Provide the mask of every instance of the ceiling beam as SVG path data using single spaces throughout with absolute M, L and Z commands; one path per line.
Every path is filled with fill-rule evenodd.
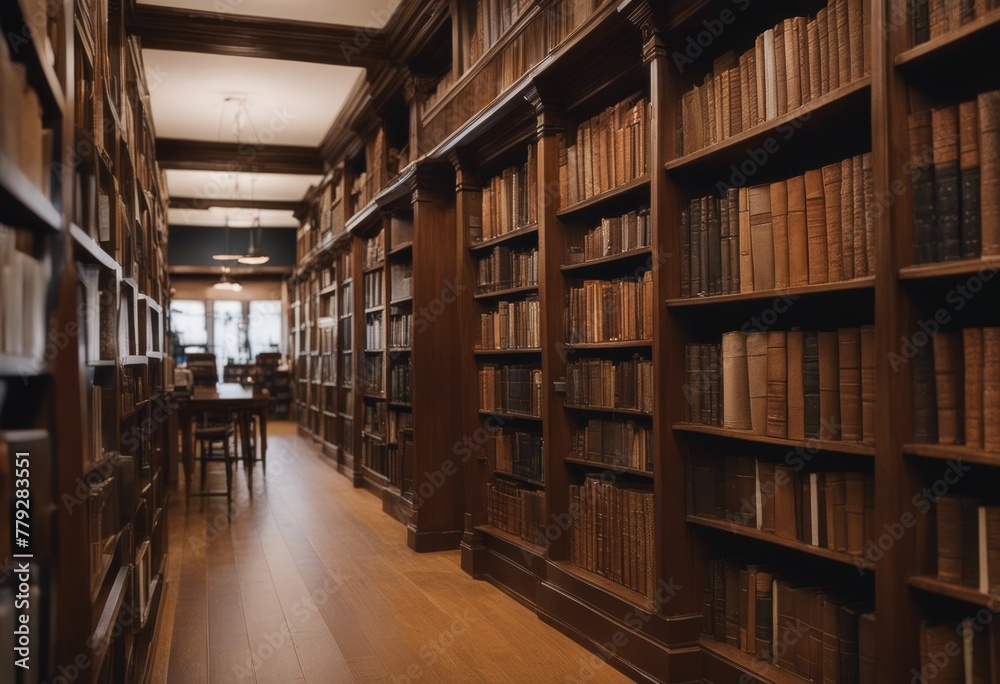
M 384 31 L 370 28 L 239 15 L 229 13 L 200 11 L 137 3 L 129 30 L 141 37 L 143 48 L 234 56 L 264 58 L 347 66 L 370 67 L 386 62 L 389 58 Z
M 213 171 L 300 174 L 312 175 L 324 173 L 323 163 L 316 148 L 284 145 L 258 145 L 247 143 L 227 143 L 157 138 L 156 143 L 156 157 L 162 169 L 206 170 Z
M 242 208 L 283 211 L 295 211 L 302 207 L 302 201 L 232 199 L 179 197 L 169 196 L 169 208 L 203 210 L 210 207 L 231 208 Z

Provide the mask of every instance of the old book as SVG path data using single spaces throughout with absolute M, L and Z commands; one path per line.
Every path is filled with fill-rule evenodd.
M 737 188 L 729 188 L 723 201 L 728 205 L 728 239 L 730 243 L 729 252 L 729 267 L 731 278 L 730 292 L 737 293 L 741 291 L 740 263 L 741 259 L 739 227 L 739 192 Z
M 806 203 L 806 220 L 808 247 L 809 284 L 817 284 L 829 282 L 828 257 L 828 248 L 823 176 L 821 169 L 806 171 L 804 180 Z
M 861 441 L 862 435 L 861 376 L 861 329 L 852 327 L 838 329 L 840 378 L 840 408 L 842 431 L 842 439 L 846 441 Z
M 980 509 L 981 502 L 974 497 L 962 496 L 961 501 L 961 512 L 960 527 L 957 531 L 961 538 L 959 548 L 962 555 L 960 584 L 970 587 L 978 587 L 980 582 L 980 556 L 979 551 Z
M 936 507 L 937 560 L 937 576 L 940 580 L 956 584 L 963 584 L 963 563 L 964 555 L 962 546 L 963 538 L 963 510 L 962 499 L 955 495 L 944 495 L 937 498 Z
M 752 431 L 757 434 L 764 435 L 767 431 L 767 367 L 768 337 L 767 333 L 754 332 L 748 334 L 746 340 L 751 422 Z
M 778 102 L 778 88 L 775 51 L 775 29 L 769 29 L 763 32 L 762 48 L 763 62 L 763 76 L 765 111 L 765 120 L 770 120 L 779 115 Z
M 914 259 L 916 263 L 929 263 L 937 260 L 937 252 L 934 229 L 934 189 L 933 140 L 930 110 L 909 114 L 909 133 L 913 222 Z
M 939 259 L 946 261 L 960 259 L 962 250 L 960 199 L 958 106 L 950 106 L 931 110 L 934 170 L 934 204 L 936 235 Z
M 865 0 L 847 0 L 848 29 L 850 50 L 850 77 L 853 82 L 859 79 L 866 73 L 865 65 L 868 48 L 866 41 L 868 28 L 864 21 L 864 8 Z
M 981 230 L 981 252 L 983 256 L 1000 256 L 1000 90 L 979 94 L 978 99 L 978 119 L 980 134 L 979 148 L 980 164 L 980 208 Z
M 770 184 L 769 188 L 770 210 L 773 240 L 774 260 L 774 286 L 778 288 L 788 287 L 790 283 L 789 245 L 788 230 L 788 201 L 787 186 L 785 181 L 779 181 Z
M 835 282 L 844 280 L 842 244 L 841 235 L 842 228 L 841 219 L 841 170 L 840 163 L 826 165 L 821 168 L 824 186 L 824 197 L 828 267 L 828 281 Z
M 741 430 L 750 430 L 753 426 L 751 412 L 750 387 L 747 352 L 747 337 L 740 331 L 722 334 L 723 391 L 723 426 L 728 429 Z
M 978 542 L 979 566 L 979 591 L 988 594 L 1000 587 L 1000 506 L 991 505 L 979 507 L 979 538 Z
M 917 45 L 930 39 L 929 24 L 929 0 L 914 0 L 913 5 L 912 28 L 913 37 L 912 35 L 913 44 Z
M 867 262 L 873 274 L 875 270 L 876 258 L 876 246 L 875 223 L 874 198 L 875 194 L 872 162 L 873 164 L 872 153 L 863 153 L 862 158 L 862 172 L 865 201 L 869 208 L 864 211 L 866 237 L 865 238 Z
M 823 658 L 822 662 L 823 684 L 839 684 L 842 680 L 840 670 L 840 646 L 838 637 L 841 603 L 828 595 L 823 596 L 823 620 L 822 624 L 823 644 Z
M 850 471 L 846 476 L 846 512 L 847 534 L 846 544 L 848 553 L 852 555 L 860 555 L 864 552 L 865 536 L 865 474 Z
M 814 332 L 805 332 L 804 336 L 803 351 L 803 363 L 804 421 L 806 439 L 820 439 L 820 388 L 819 365 L 819 334 Z
M 738 648 L 739 640 L 740 608 L 739 597 L 739 583 L 740 561 L 735 558 L 725 558 L 725 629 L 726 643 Z
M 962 365 L 961 335 L 956 332 L 938 332 L 933 338 L 934 372 L 938 422 L 938 439 L 940 444 L 962 444 L 962 428 L 964 424 L 961 402 L 964 397 L 961 391 Z
M 933 671 L 937 673 L 933 681 L 951 684 L 959 684 L 964 681 L 964 671 L 962 659 L 957 657 L 942 659 L 940 654 L 946 653 L 946 649 L 954 649 L 956 644 L 956 626 L 951 623 L 933 623 L 923 620 L 920 627 L 919 641 L 920 671 Z M 932 670 L 925 670 L 925 668 L 935 668 Z
M 779 116 L 789 111 L 789 103 L 788 92 L 789 88 L 788 77 L 788 67 L 794 67 L 794 62 L 790 65 L 785 65 L 788 54 L 785 49 L 786 36 L 785 31 L 788 20 L 784 20 L 773 28 L 773 44 L 775 67 L 776 89 L 776 112 Z
M 786 85 L 786 103 L 787 111 L 791 111 L 801 106 L 802 102 L 799 55 L 798 32 L 794 18 L 789 18 L 782 21 L 784 41 L 784 66 Z
M 866 220 L 872 209 L 865 194 L 865 180 L 863 155 L 851 158 L 852 168 L 851 174 L 852 182 L 853 235 L 854 278 L 873 275 L 875 263 L 868 258 L 867 232 Z
M 755 652 L 756 642 L 756 626 L 757 622 L 756 613 L 756 600 L 757 578 L 759 571 L 758 566 L 754 565 L 750 565 L 747 569 L 747 594 L 745 598 L 745 609 L 747 629 L 747 637 L 741 645 L 742 650 L 747 653 L 752 654 Z
M 739 240 L 739 264 L 740 292 L 746 293 L 754 291 L 754 276 L 750 216 L 749 193 L 747 188 L 740 188 L 738 196 L 739 208 L 738 236 Z
M 719 203 L 711 197 L 708 203 L 707 239 L 708 243 L 708 286 L 707 290 L 709 295 L 722 294 L 721 237 L 721 226 L 719 212 Z
M 962 331 L 962 343 L 964 362 L 964 444 L 970 448 L 983 449 L 984 381 L 985 368 L 984 363 L 983 330 L 979 328 L 967 328 Z
M 877 669 L 876 665 L 878 651 L 877 646 L 876 615 L 873 611 L 859 615 L 858 637 L 859 651 L 859 684 L 877 684 Z
M 769 290 L 775 288 L 775 256 L 773 230 L 770 206 L 770 190 L 768 185 L 761 185 L 748 188 L 748 194 L 750 229 L 750 236 L 752 244 L 753 270 L 753 291 Z
M 914 440 L 918 443 L 937 443 L 937 414 L 933 354 L 928 344 L 918 347 L 913 359 L 913 406 Z
M 806 31 L 807 55 L 806 61 L 809 84 L 809 92 L 810 100 L 817 99 L 823 95 L 822 84 L 821 40 L 819 33 L 819 24 L 817 19 L 808 20 Z
M 742 652 L 746 650 L 748 642 L 748 635 L 750 632 L 749 612 L 747 609 L 749 606 L 749 572 L 745 569 L 739 570 L 738 580 L 739 584 L 738 588 L 739 594 L 739 627 L 738 646 Z
M 758 569 L 755 595 L 756 599 L 755 614 L 756 621 L 755 636 L 755 654 L 757 658 L 769 662 L 772 650 L 773 632 L 773 596 L 774 578 L 772 573 Z
M 852 159 L 844 159 L 840 164 L 841 190 L 840 195 L 841 243 L 842 277 L 845 281 L 856 277 L 854 266 L 854 237 L 855 233 L 854 212 L 854 188 Z
M 838 336 L 836 332 L 819 332 L 819 385 L 820 407 L 820 431 L 821 439 L 832 440 L 840 440 L 841 426 L 839 379 Z
M 758 460 L 756 464 L 756 494 L 759 523 L 757 529 L 767 532 L 775 532 L 775 503 L 774 499 L 775 489 L 775 464 Z
M 774 531 L 777 536 L 788 539 L 798 539 L 797 512 L 797 481 L 794 470 L 791 466 L 775 465 L 774 505 L 775 513 Z
M 786 180 L 787 200 L 787 209 L 786 232 L 788 244 L 788 265 L 789 285 L 793 287 L 809 285 L 809 248 L 807 228 L 805 184 L 805 176 L 796 176 Z
M 804 379 L 804 333 L 800 330 L 792 330 L 787 333 L 787 439 L 800 440 L 805 440 L 805 402 Z
M 845 86 L 851 82 L 851 57 L 853 50 L 850 44 L 850 37 L 849 33 L 847 0 L 837 0 L 834 4 L 836 17 L 838 48 L 838 86 Z
M 961 223 L 961 258 L 979 258 L 981 251 L 980 218 L 980 182 L 979 135 L 978 110 L 976 101 L 968 101 L 959 104 L 959 156 Z
M 983 414 L 984 432 L 983 437 L 984 449 L 991 452 L 1000 452 L 1000 327 L 988 327 L 983 329 L 983 363 L 984 367 L 983 382 Z
M 861 374 L 861 408 L 862 442 L 873 445 L 875 441 L 875 398 L 876 374 L 875 327 L 871 325 L 865 325 L 860 327 Z
M 826 547 L 832 550 L 846 552 L 847 544 L 846 490 L 846 473 L 840 472 L 830 472 L 825 474 L 826 496 Z
M 835 48 L 835 44 L 831 46 L 829 26 L 829 12 L 828 7 L 823 7 L 818 11 L 816 16 L 817 32 L 819 36 L 820 46 L 820 70 L 821 92 L 825 94 L 832 89 L 830 77 L 831 47 Z
M 768 331 L 767 336 L 767 357 L 766 361 L 767 383 L 767 403 L 766 432 L 768 436 L 784 438 L 787 436 L 787 393 L 788 389 L 787 362 L 787 339 L 785 331 Z

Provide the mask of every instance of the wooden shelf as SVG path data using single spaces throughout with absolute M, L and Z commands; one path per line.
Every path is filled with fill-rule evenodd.
M 385 307 L 384 303 L 376 306 L 364 309 L 364 313 L 366 314 L 383 313 Z
M 70 233 L 80 252 L 90 260 L 116 272 L 120 274 L 120 267 L 113 257 L 106 252 L 94 239 L 75 224 L 70 224 Z
M 600 590 L 618 598 L 632 605 L 647 610 L 653 610 L 653 601 L 642 594 L 599 574 L 587 570 L 569 561 L 563 560 L 549 561 L 565 573 L 590 584 Z
M 499 411 L 480 410 L 479 414 L 483 416 L 491 416 L 504 418 L 514 420 L 524 420 L 538 422 L 542 422 L 542 417 L 529 414 L 514 413 Z
M 985 594 L 974 588 L 943 581 L 931 576 L 914 576 L 907 579 L 909 586 L 937 595 L 954 599 L 978 606 L 991 607 L 995 602 L 996 594 Z
M 526 540 L 520 537 L 509 533 L 491 525 L 486 524 L 475 526 L 475 530 L 493 537 L 503 540 L 539 557 L 544 557 L 545 551 L 542 547 Z
M 811 680 L 782 669 L 771 663 L 760 660 L 749 654 L 731 645 L 716 641 L 712 637 L 702 634 L 699 643 L 700 647 L 713 656 L 740 671 L 753 675 L 763 681 L 775 684 L 810 684 Z
M 634 180 L 558 210 L 556 214 L 562 218 L 597 208 L 604 204 L 642 190 L 648 190 L 650 185 L 650 178 L 648 174 Z
M 369 267 L 363 268 L 363 273 L 366 274 L 381 270 L 384 268 L 385 264 L 384 260 L 374 265 Z
M 650 479 L 654 479 L 654 474 L 649 471 L 611 464 L 570 457 L 564 457 L 563 461 L 569 464 L 615 473 L 625 473 Z
M 541 348 L 531 348 L 529 349 L 502 349 L 498 350 L 494 349 L 472 349 L 475 356 L 497 356 L 520 355 L 526 355 L 541 354 Z
M 387 397 L 383 394 L 373 394 L 365 392 L 361 394 L 364 399 L 376 401 L 385 401 Z
M 906 455 L 941 460 L 959 460 L 963 462 L 989 466 L 1000 466 L 1000 453 L 987 452 L 983 450 L 970 448 L 963 445 L 919 444 L 913 443 L 903 445 L 903 451 Z
M 895 59 L 895 66 L 905 70 L 931 64 L 946 57 L 953 57 L 969 48 L 971 43 L 989 43 L 990 47 L 995 50 L 996 40 L 1000 38 L 1000 10 L 994 9 L 975 19 L 957 29 L 931 39 L 898 54 Z
M 514 480 L 540 488 L 544 488 L 545 484 L 544 482 L 520 475 L 508 472 L 493 469 L 493 475 Z
M 537 234 L 539 226 L 535 223 L 518 229 L 493 238 L 476 243 L 470 245 L 469 250 L 474 253 L 489 249 L 503 243 L 529 235 Z
M 24 174 L 21 168 L 0 151 L 0 214 L 4 223 L 15 226 L 22 224 L 47 233 L 54 233 L 62 229 L 62 217 L 53 204 Z
M 667 299 L 666 303 L 667 307 L 687 307 L 729 303 L 734 302 L 764 300 L 785 297 L 796 297 L 835 292 L 845 292 L 868 290 L 874 293 L 875 278 L 873 276 L 838 282 L 740 293 Z
M 570 351 L 579 351 L 609 349 L 646 348 L 652 348 L 652 340 L 624 340 L 622 341 L 617 341 L 590 343 L 580 343 L 566 344 L 565 348 Z
M 794 120 L 809 117 L 809 126 L 823 129 L 827 123 L 834 122 L 849 110 L 860 110 L 870 101 L 871 78 L 866 76 L 850 84 L 839 88 L 801 107 L 702 149 L 667 162 L 664 166 L 668 172 L 684 171 L 696 167 L 719 167 L 732 158 L 743 157 L 747 147 L 759 146 L 766 139 L 778 134 L 778 128 L 790 126 Z
M 579 271 L 583 271 L 599 267 L 622 262 L 630 262 L 642 257 L 649 257 L 652 253 L 651 248 L 647 247 L 640 248 L 612 255 L 576 263 L 571 263 L 563 264 L 559 269 L 565 273 L 573 273 Z
M 388 350 L 390 354 L 407 354 L 411 353 L 411 347 L 389 347 Z
M 628 415 L 646 418 L 652 418 L 652 413 L 634 409 L 575 405 L 569 404 L 564 404 L 564 408 L 569 410 L 594 413 L 618 415 Z
M 703 515 L 687 515 L 688 523 L 731 533 L 738 536 L 763 541 L 817 557 L 873 571 L 874 565 L 865 558 L 852 556 L 848 554 L 816 546 L 797 540 L 780 537 L 773 533 L 761 531 L 754 528 L 741 526 L 714 517 Z
M 362 435 L 371 439 L 384 443 L 386 440 L 385 436 L 377 433 L 373 433 L 362 429 Z
M 22 33 L 29 39 L 27 44 L 12 42 L 17 49 L 11 49 L 12 58 L 25 64 L 29 83 L 34 89 L 45 112 L 46 118 L 50 120 L 60 118 L 65 112 L 65 96 L 55 66 L 48 61 L 43 47 L 46 41 L 46 35 L 39 25 L 36 7 L 25 0 L 8 0 L 0 14 L 8 31 L 16 31 L 18 38 Z M 69 26 L 66 31 L 73 31 Z
M 388 256 L 393 256 L 412 250 L 412 242 L 406 242 L 394 247 L 388 252 Z
M 1000 269 L 1000 257 L 987 257 L 980 259 L 971 259 L 923 264 L 907 266 L 899 269 L 899 278 L 903 280 L 912 280 L 942 278 L 955 276 L 974 275 L 982 273 L 988 273 L 993 274 Z
M 473 298 L 480 301 L 489 300 L 518 295 L 525 295 L 539 292 L 537 284 L 535 285 L 518 287 L 489 292 L 475 294 Z
M 397 306 L 409 304 L 412 304 L 413 299 L 411 295 L 404 297 L 388 301 L 390 306 Z
M 676 431 L 705 434 L 737 440 L 769 444 L 791 448 L 815 449 L 826 451 L 875 457 L 875 446 L 851 442 L 846 442 L 830 440 L 807 440 L 799 441 L 756 434 L 746 431 L 732 430 L 719 427 L 690 423 L 675 423 L 671 428 Z

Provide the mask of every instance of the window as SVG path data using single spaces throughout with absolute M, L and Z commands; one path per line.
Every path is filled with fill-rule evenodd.
M 264 301 L 249 301 L 248 334 L 251 360 L 256 359 L 257 354 L 267 352 L 281 352 L 282 330 L 282 302 L 278 300 L 266 300 Z
M 208 331 L 206 323 L 206 306 L 204 301 L 184 300 L 177 300 L 170 303 L 171 313 L 170 319 L 171 329 L 176 336 L 178 344 L 183 348 L 195 346 L 208 346 Z
M 227 362 L 242 363 L 249 362 L 246 345 L 246 329 L 242 301 L 222 300 L 215 300 L 213 304 L 214 351 L 219 369 L 219 376 L 223 377 L 223 368 Z

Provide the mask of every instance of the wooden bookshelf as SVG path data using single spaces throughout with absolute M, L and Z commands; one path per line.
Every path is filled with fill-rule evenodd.
M 910 576 L 907 581 L 909 586 L 931 594 L 959 601 L 974 606 L 989 607 L 995 604 L 996 595 L 983 593 L 974 588 L 942 581 L 933 576 Z
M 668 299 L 666 303 L 667 307 L 687 307 L 738 302 L 749 302 L 788 297 L 797 297 L 817 295 L 828 293 L 851 291 L 869 291 L 874 292 L 875 277 L 864 277 L 845 281 L 804 286 L 739 293 Z
M 864 456 L 875 457 L 876 450 L 874 446 L 860 443 L 831 440 L 791 440 L 753 433 L 749 431 L 735 430 L 714 426 L 691 423 L 675 423 L 672 429 L 679 432 L 697 433 L 735 440 L 775 445 L 792 449 L 819 450 Z

